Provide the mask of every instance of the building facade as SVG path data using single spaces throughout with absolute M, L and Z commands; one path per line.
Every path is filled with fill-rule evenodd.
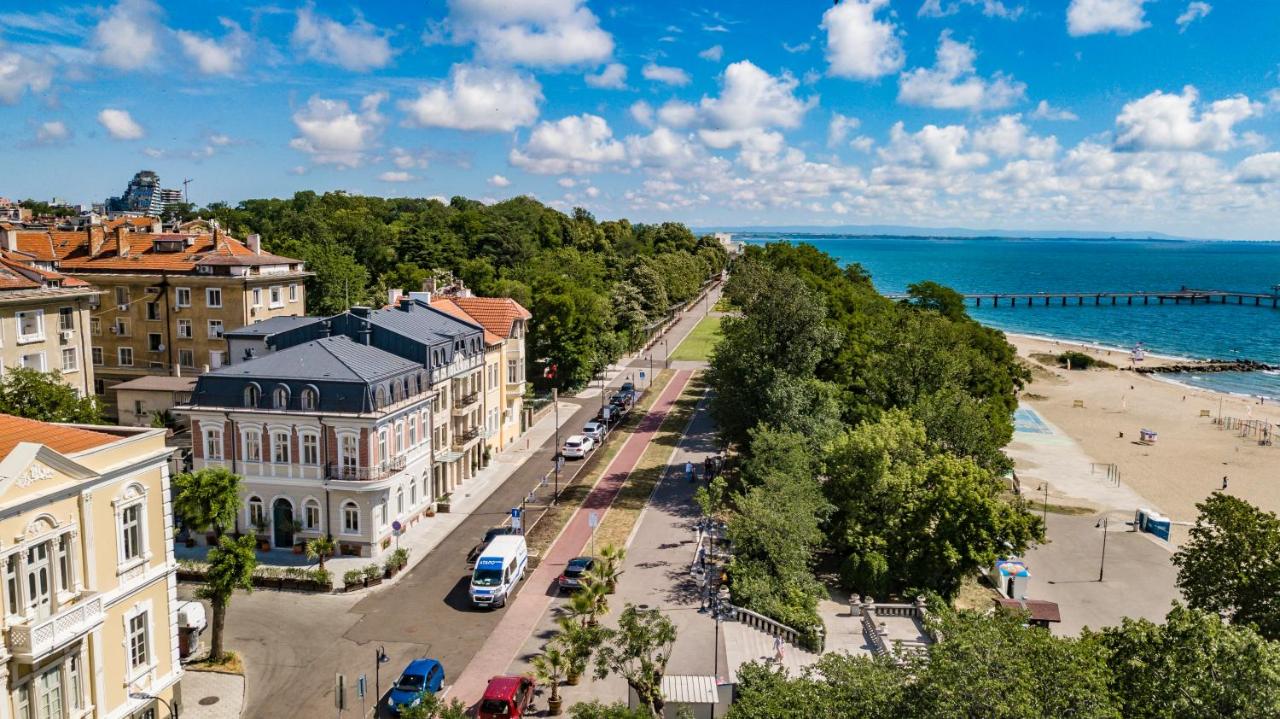
M 163 430 L 49 424 L 0 414 L 0 565 L 5 577 L 0 589 L 5 641 L 0 661 L 8 701 L 0 703 L 0 719 L 92 718 L 111 719 L 162 719 L 170 716 L 164 705 L 180 705 L 178 642 L 176 623 L 176 563 L 173 556 L 168 461 L 171 450 L 165 446 Z

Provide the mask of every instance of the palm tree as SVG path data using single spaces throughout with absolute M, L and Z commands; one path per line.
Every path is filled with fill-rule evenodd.
M 226 537 L 219 538 L 219 545 L 209 552 L 206 585 L 199 590 L 199 596 L 212 604 L 212 610 L 210 663 L 219 663 L 224 660 L 223 633 L 227 607 L 236 588 L 252 592 L 252 576 L 257 565 L 255 536 L 245 535 L 237 539 Z
M 200 532 L 211 529 L 220 540 L 225 530 L 234 527 L 241 504 L 239 489 L 242 477 L 222 467 L 209 467 L 193 473 L 182 473 L 173 478 L 174 499 L 173 506 L 174 512 L 189 530 Z
M 319 569 L 323 571 L 325 567 L 324 563 L 327 558 L 333 556 L 336 548 L 335 543 L 331 536 L 327 535 L 323 535 L 306 543 L 306 556 L 310 559 L 319 561 Z
M 602 641 L 603 632 L 601 628 L 578 623 L 568 616 L 562 616 L 556 619 L 559 631 L 552 641 L 561 648 L 566 660 L 566 682 L 571 685 L 576 685 L 580 677 L 586 670 L 595 649 Z
M 561 713 L 562 704 L 559 692 L 559 684 L 567 668 L 568 662 L 566 657 L 559 648 L 548 644 L 544 649 L 543 653 L 532 658 L 531 662 L 536 679 L 550 687 L 550 697 L 548 701 L 549 714 L 554 716 Z
M 608 545 L 601 549 L 599 559 L 593 563 L 591 574 L 606 587 L 607 593 L 615 592 L 617 582 L 623 572 L 622 568 L 625 560 L 626 552 L 625 548 Z
M 583 626 L 594 626 L 597 622 L 597 617 L 602 613 L 600 599 L 603 595 L 601 585 L 593 581 L 587 575 L 582 582 L 580 587 L 570 598 L 564 608 L 565 616 L 572 620 L 576 620 Z

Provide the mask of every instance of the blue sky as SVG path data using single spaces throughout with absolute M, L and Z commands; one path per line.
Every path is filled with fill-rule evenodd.
M 168 186 L 192 177 L 191 200 L 202 203 L 336 189 L 391 196 L 468 196 L 492 200 L 525 193 L 564 209 L 583 205 L 602 218 L 677 219 L 698 226 L 753 224 L 900 224 L 1002 228 L 1160 231 L 1189 236 L 1274 239 L 1280 187 L 1279 3 L 1230 0 L 883 0 L 706 3 L 575 0 L 436 0 L 425 3 L 286 2 L 271 6 L 210 2 L 165 8 L 148 0 L 127 0 L 104 6 L 10 1 L 0 12 L 0 134 L 8 150 L 0 195 L 92 201 L 117 193 L 137 169 L 155 169 Z

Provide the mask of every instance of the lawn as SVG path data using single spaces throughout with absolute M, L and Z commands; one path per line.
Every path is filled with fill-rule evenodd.
M 686 338 L 680 343 L 672 353 L 670 359 L 680 361 L 706 361 L 710 359 L 711 351 L 721 337 L 721 316 L 708 316 L 699 322 Z

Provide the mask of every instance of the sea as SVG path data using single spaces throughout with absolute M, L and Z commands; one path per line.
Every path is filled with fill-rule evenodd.
M 1175 291 L 1183 287 L 1269 293 L 1280 283 L 1280 242 L 1096 239 L 877 237 L 760 232 L 734 234 L 734 239 L 753 244 L 776 242 L 810 243 L 845 264 L 859 263 L 870 273 L 876 287 L 883 293 L 903 292 L 910 283 L 931 279 L 963 293 L 1031 293 L 1042 292 Z M 1087 299 L 1085 305 L 1016 306 L 969 308 L 971 317 L 1005 331 L 1097 345 L 1126 352 L 1139 344 L 1151 353 L 1192 359 L 1251 360 L 1280 366 L 1280 310 L 1264 307 L 1211 304 L 1094 305 Z M 1280 372 L 1231 372 L 1170 374 L 1161 378 L 1197 387 L 1240 395 L 1280 399 Z

